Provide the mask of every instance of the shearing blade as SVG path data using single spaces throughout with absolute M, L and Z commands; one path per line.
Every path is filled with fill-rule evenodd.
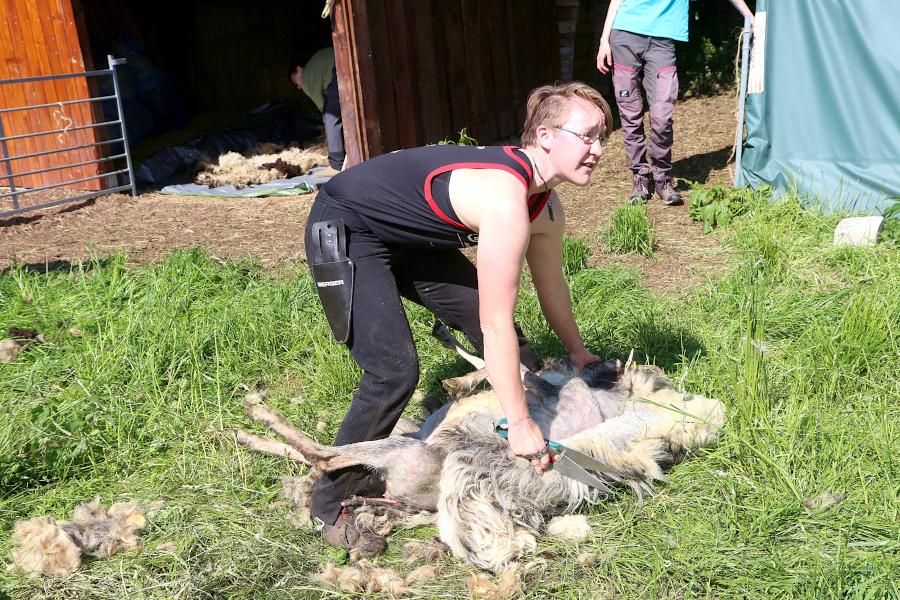
M 553 457 L 552 468 L 556 470 L 561 474 L 584 484 L 598 489 L 605 494 L 609 496 L 613 495 L 613 491 L 600 479 L 577 464 L 567 455 L 570 450 L 566 449 Z
M 565 451 L 568 458 L 573 462 L 584 469 L 596 471 L 611 476 L 617 480 L 621 478 L 622 474 L 600 460 L 588 455 L 570 448 L 560 445 Z

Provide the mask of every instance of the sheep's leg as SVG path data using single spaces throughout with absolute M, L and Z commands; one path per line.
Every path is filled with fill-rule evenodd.
M 488 379 L 487 369 L 483 368 L 458 377 L 448 378 L 441 381 L 442 387 L 450 394 L 456 397 L 460 397 L 468 395 L 479 385 Z
M 488 373 L 486 368 L 481 368 L 461 376 L 442 380 L 441 384 L 444 389 L 453 396 L 460 397 L 470 394 L 475 388 L 483 382 L 488 380 Z M 527 382 L 529 387 L 536 384 L 534 380 L 541 378 L 533 373 L 526 367 L 520 364 L 520 376 L 523 382 Z
M 358 465 L 363 465 L 382 470 L 388 470 L 393 467 L 407 463 L 415 463 L 426 456 L 427 451 L 424 443 L 419 440 L 403 436 L 395 436 L 382 439 L 360 442 L 339 446 L 321 446 L 316 450 L 314 455 L 318 461 L 317 465 L 321 470 L 332 471 Z
M 288 444 L 297 450 L 303 455 L 309 457 L 315 454 L 322 446 L 295 427 L 280 413 L 261 404 L 246 402 L 244 405 L 245 411 L 251 418 L 262 423 L 282 436 Z
M 254 450 L 265 453 L 288 458 L 317 468 L 327 472 L 356 465 L 381 466 L 392 448 L 385 446 L 392 446 L 395 439 L 407 440 L 410 438 L 388 438 L 381 440 L 332 447 L 319 445 L 298 431 L 294 429 L 293 441 L 290 445 L 252 434 L 240 431 L 232 431 L 235 441 Z M 284 428 L 280 425 L 277 429 L 273 427 L 278 433 L 283 435 Z M 307 439 L 298 438 L 297 434 Z
M 483 359 L 468 352 L 460 343 L 450 331 L 444 323 L 436 319 L 432 331 L 432 336 L 436 338 L 439 342 L 447 348 L 455 351 L 460 356 L 479 370 L 484 369 L 485 363 Z
M 259 452 L 286 458 L 293 461 L 308 465 L 310 464 L 303 454 L 293 447 L 281 442 L 241 431 L 232 431 L 233 438 L 236 442 L 253 450 Z
M 374 506 L 395 508 L 398 507 L 403 506 L 397 499 L 384 497 L 379 498 L 373 497 L 366 497 L 354 496 L 340 502 L 343 507 L 351 507 Z
M 247 403 L 245 409 L 250 417 L 268 426 L 284 438 L 289 446 L 300 453 L 309 463 L 326 472 L 358 465 L 364 465 L 380 469 L 390 468 L 400 461 L 400 456 L 408 450 L 424 449 L 424 445 L 421 441 L 402 436 L 396 436 L 378 440 L 360 442 L 339 446 L 327 446 L 319 444 L 295 427 L 280 413 L 261 404 Z M 276 449 L 278 455 L 283 455 L 279 446 L 268 446 Z M 250 438 L 258 437 L 244 434 Z
M 261 404 L 249 403 L 244 406 L 250 417 L 265 424 L 285 438 L 287 445 L 314 467 L 325 472 L 361 465 L 380 471 L 385 480 L 388 492 L 394 497 L 421 508 L 433 508 L 436 502 L 436 489 L 433 489 L 443 456 L 420 440 L 405 436 L 394 436 L 378 440 L 367 441 L 339 446 L 327 446 L 319 444 L 289 423 L 283 415 Z M 297 456 L 293 453 L 287 454 L 284 445 L 242 432 L 235 432 L 235 439 L 252 448 L 282 456 Z

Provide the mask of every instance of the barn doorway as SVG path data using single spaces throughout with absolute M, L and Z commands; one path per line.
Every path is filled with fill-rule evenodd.
M 152 2 L 137 0 L 72 0 L 86 65 L 104 64 L 109 54 L 129 60 L 122 73 L 125 120 L 135 160 L 139 165 L 165 149 L 195 142 L 199 137 L 216 132 L 230 132 L 224 138 L 208 143 L 211 153 L 237 143 L 236 151 L 246 140 L 237 132 L 246 131 L 266 136 L 267 128 L 278 138 L 265 141 L 283 143 L 317 135 L 318 112 L 310 100 L 294 87 L 287 76 L 291 58 L 303 52 L 331 45 L 331 22 L 321 17 L 322 3 L 291 0 L 266 0 L 253 4 L 235 0 L 159 0 Z

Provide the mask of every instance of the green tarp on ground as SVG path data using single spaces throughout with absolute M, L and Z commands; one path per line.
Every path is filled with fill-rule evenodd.
M 763 90 L 747 95 L 746 114 L 747 136 L 741 168 L 743 180 L 754 187 L 767 182 L 779 192 L 794 188 L 813 203 L 842 212 L 882 213 L 891 203 L 889 196 L 900 196 L 900 1 L 891 0 L 757 0 L 757 14 L 765 13 L 763 72 L 756 73 Z

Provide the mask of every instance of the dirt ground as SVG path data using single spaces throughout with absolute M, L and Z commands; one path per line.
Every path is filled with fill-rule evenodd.
M 303 231 L 313 196 L 227 199 L 173 196 L 147 192 L 135 198 L 117 194 L 0 220 L 0 270 L 16 264 L 40 268 L 44 265 L 80 261 L 92 256 L 103 257 L 120 250 L 127 251 L 135 263 L 153 261 L 174 250 L 201 245 L 220 258 L 233 259 L 252 256 L 271 267 L 304 260 Z M 588 188 L 565 185 L 557 189 L 567 209 L 569 232 L 588 241 L 592 248 L 591 265 L 618 263 L 640 269 L 648 286 L 659 291 L 673 291 L 698 282 L 721 265 L 723 252 L 714 239 L 703 235 L 701 226 L 690 222 L 687 206 L 667 207 L 654 197 L 647 207 L 660 241 L 656 257 L 622 256 L 604 252 L 599 233 L 616 207 L 628 198 L 631 183 L 619 131 L 615 131 Z M 732 165 L 728 162 L 735 135 L 734 98 L 730 95 L 681 100 L 675 108 L 675 176 L 708 183 L 732 182 Z

